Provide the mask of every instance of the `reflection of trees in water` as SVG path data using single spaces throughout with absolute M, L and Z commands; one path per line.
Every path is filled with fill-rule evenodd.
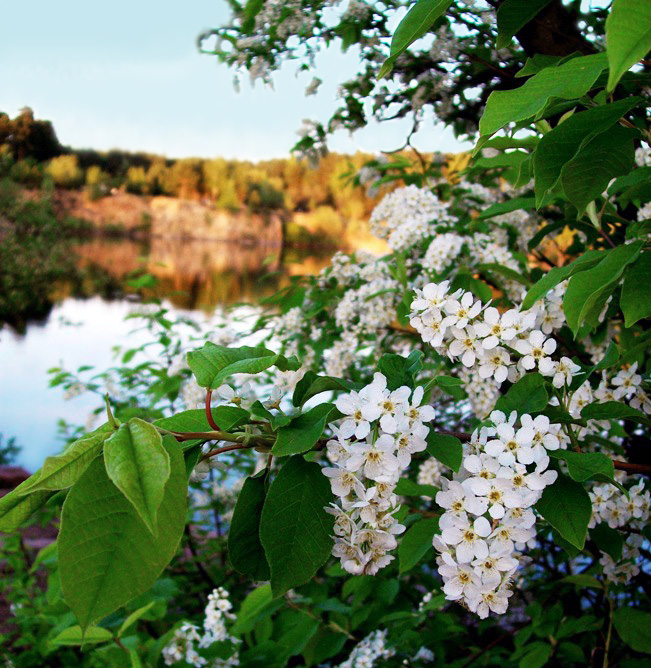
M 124 281 L 128 275 L 136 271 L 145 271 L 156 277 L 158 284 L 155 292 L 157 296 L 166 297 L 178 308 L 211 310 L 216 304 L 229 304 L 241 301 L 250 301 L 272 294 L 288 280 L 288 276 L 303 273 L 315 273 L 328 263 L 331 251 L 322 256 L 312 254 L 308 256 L 305 249 L 292 249 L 288 253 L 276 244 L 243 245 L 238 243 L 152 238 L 148 245 L 126 240 L 118 241 L 95 240 L 76 246 L 75 251 L 80 259 L 79 266 L 102 268 L 118 280 Z
M 148 272 L 157 278 L 157 285 L 153 292 L 156 296 L 168 298 L 175 307 L 211 311 L 216 305 L 255 300 L 272 294 L 285 285 L 292 275 L 316 273 L 327 264 L 332 252 L 319 255 L 308 249 L 282 249 L 279 245 L 267 244 L 244 245 L 235 243 L 192 240 L 174 240 L 154 238 L 147 243 L 125 240 L 92 239 L 74 246 L 74 253 L 70 252 L 69 242 L 25 238 L 5 235 L 0 253 L 0 324 L 8 324 L 19 333 L 23 333 L 29 323 L 46 321 L 55 303 L 69 297 L 83 298 L 97 296 L 109 299 L 120 299 L 133 290 L 126 283 L 135 273 Z

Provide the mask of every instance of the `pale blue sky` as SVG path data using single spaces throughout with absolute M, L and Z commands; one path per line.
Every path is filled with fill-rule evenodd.
M 296 64 L 289 63 L 274 78 L 275 91 L 264 87 L 259 81 L 253 89 L 244 78 L 241 93 L 236 93 L 232 84 L 233 72 L 212 57 L 199 54 L 194 43 L 199 32 L 227 22 L 229 10 L 225 0 L 186 0 L 182 3 L 168 0 L 114 0 L 106 4 L 77 0 L 35 0 L 5 3 L 0 48 L 0 109 L 14 116 L 22 106 L 32 106 L 37 117 L 51 120 L 62 143 L 78 148 L 143 150 L 175 157 L 194 156 L 257 159 L 287 156 L 303 117 L 326 121 L 335 106 L 336 87 L 344 73 L 353 74 L 357 58 L 353 50 L 345 55 L 332 48 L 317 59 L 317 74 L 325 81 L 317 96 L 306 98 L 303 92 L 313 75 L 307 72 L 296 77 Z M 351 137 L 341 130 L 330 143 L 331 149 L 343 152 L 390 150 L 402 144 L 407 127 L 401 121 L 371 127 Z M 420 150 L 461 150 L 450 131 L 428 125 L 415 138 Z

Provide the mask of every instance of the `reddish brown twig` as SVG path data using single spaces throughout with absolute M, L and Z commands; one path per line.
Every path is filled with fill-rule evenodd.
M 210 426 L 216 431 L 220 431 L 219 427 L 216 423 L 212 415 L 211 406 L 212 393 L 212 389 L 206 389 L 205 407 L 205 411 L 207 420 Z
M 651 466 L 647 465 L 638 464 L 625 462 L 616 460 L 613 460 L 613 464 L 615 469 L 621 470 L 632 474 L 636 474 L 651 475 Z

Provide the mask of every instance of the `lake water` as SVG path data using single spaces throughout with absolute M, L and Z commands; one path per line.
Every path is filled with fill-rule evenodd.
M 133 347 L 145 341 L 147 336 L 144 332 L 133 333 L 134 321 L 124 319 L 139 303 L 135 294 L 124 294 L 112 299 L 101 298 L 103 281 L 84 286 L 84 299 L 72 295 L 70 285 L 64 281 L 52 287 L 52 310 L 38 322 L 29 323 L 24 333 L 19 334 L 6 327 L 0 330 L 0 433 L 5 439 L 13 437 L 22 448 L 17 463 L 30 471 L 37 470 L 46 456 L 59 452 L 63 443 L 59 435 L 58 422 L 63 419 L 73 424 L 82 424 L 90 411 L 97 407 L 97 396 L 84 395 L 66 401 L 61 388 L 50 388 L 48 369 L 58 366 L 74 372 L 80 365 L 91 364 L 98 369 L 108 368 L 114 361 L 113 346 Z M 197 241 L 184 242 L 154 239 L 148 244 L 127 241 L 111 242 L 97 239 L 76 247 L 79 268 L 93 266 L 93 275 L 111 279 L 114 284 L 126 285 L 135 272 L 146 272 L 156 277 L 156 285 L 150 292 L 163 299 L 165 305 L 175 313 L 191 314 L 200 321 L 207 321 L 217 307 L 256 299 L 271 294 L 288 282 L 290 275 L 315 274 L 329 263 L 332 252 L 316 254 L 312 251 L 268 246 L 243 247 L 237 244 Z

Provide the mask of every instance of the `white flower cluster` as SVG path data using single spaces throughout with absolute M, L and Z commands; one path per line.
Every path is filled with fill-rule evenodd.
M 386 641 L 387 629 L 374 631 L 357 644 L 347 659 L 338 666 L 338 668 L 373 668 L 377 660 L 391 658 L 395 653 L 395 649 L 386 646 Z
M 628 489 L 628 497 L 622 494 L 612 485 L 608 483 L 595 485 L 589 493 L 592 503 L 592 515 L 589 525 L 590 529 L 601 523 L 605 523 L 612 529 L 617 529 L 625 526 L 639 532 L 630 534 L 625 541 L 622 552 L 622 559 L 616 563 L 609 554 L 603 553 L 600 561 L 605 577 L 612 582 L 628 583 L 630 579 L 639 573 L 638 561 L 640 556 L 639 548 L 642 544 L 644 539 L 641 532 L 648 522 L 651 508 L 651 494 L 645 488 L 643 479 Z
M 375 208 L 371 216 L 370 223 L 373 234 L 387 241 L 390 248 L 396 252 L 410 247 L 429 236 L 433 231 L 432 224 L 445 224 L 454 222 L 448 211 L 449 204 L 440 200 L 428 188 L 419 188 L 414 185 L 396 189 L 385 196 Z
M 561 388 L 570 384 L 572 377 L 581 369 L 570 358 L 562 357 L 560 361 L 553 361 L 550 356 L 556 349 L 556 340 L 546 337 L 542 330 L 535 327 L 545 319 L 540 311 L 521 311 L 517 308 L 501 313 L 494 307 L 482 305 L 471 293 L 460 289 L 449 295 L 449 281 L 430 283 L 416 290 L 416 296 L 411 305 L 412 311 L 409 323 L 420 333 L 422 339 L 451 360 L 459 359 L 466 368 L 475 367 L 481 379 L 493 378 L 498 385 L 506 380 L 515 381 L 525 372 L 536 369 L 543 375 L 552 377 L 554 387 Z M 519 353 L 519 358 L 515 363 L 507 346 Z
M 396 535 L 402 533 L 405 527 L 396 520 L 395 515 L 399 508 L 395 488 L 401 472 L 409 466 L 412 454 L 422 451 L 426 448 L 427 423 L 434 418 L 434 409 L 430 406 L 420 406 L 423 396 L 423 387 L 418 387 L 413 392 L 406 386 L 390 391 L 384 374 L 376 373 L 372 382 L 357 393 L 353 391 L 338 398 L 335 405 L 345 417 L 338 428 L 332 425 L 336 437 L 327 443 L 328 456 L 335 466 L 322 471 L 329 478 L 333 493 L 339 499 L 325 510 L 335 516 L 333 555 L 340 558 L 342 567 L 351 574 L 375 574 L 395 558 L 387 553 L 397 547 Z
M 373 332 L 390 324 L 396 318 L 396 307 L 398 282 L 390 277 L 386 264 L 378 262 L 362 266 L 357 277 L 362 280 L 362 285 L 356 289 L 349 289 L 337 305 L 334 312 L 336 324 L 345 331 L 358 333 L 367 332 Z
M 511 579 L 518 567 L 518 555 L 536 537 L 535 516 L 532 509 L 545 487 L 555 481 L 558 473 L 547 469 L 549 462 L 547 451 L 560 448 L 556 425 L 552 425 L 545 416 L 532 417 L 527 414 L 520 415 L 520 427 L 516 427 L 517 414 L 514 410 L 508 418 L 500 411 L 493 411 L 489 417 L 493 425 L 474 432 L 469 443 L 465 445 L 462 468 L 436 497 L 436 503 L 446 510 L 438 522 L 442 533 L 434 537 L 433 545 L 440 553 L 437 562 L 444 583 L 443 590 L 447 599 L 458 601 L 484 619 L 491 611 L 502 615 L 508 607 Z
M 235 646 L 241 641 L 228 633 L 226 626 L 226 620 L 235 620 L 235 615 L 230 612 L 232 605 L 228 598 L 229 594 L 224 588 L 220 587 L 210 593 L 205 610 L 205 617 L 203 627 L 203 636 L 199 632 L 199 627 L 185 621 L 176 631 L 170 642 L 164 647 L 162 654 L 165 664 L 170 665 L 183 661 L 191 666 L 215 668 L 231 668 L 239 665 L 239 653 L 236 646 L 232 655 L 225 659 L 220 658 L 206 659 L 199 654 L 196 647 L 207 648 L 216 642 L 230 641 Z
M 417 483 L 423 485 L 431 485 L 436 487 L 440 487 L 442 478 L 445 473 L 449 470 L 434 457 L 430 457 L 421 463 L 417 476 Z

